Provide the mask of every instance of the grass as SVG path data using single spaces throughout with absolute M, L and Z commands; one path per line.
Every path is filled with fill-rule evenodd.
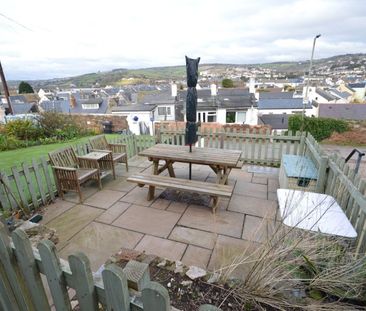
M 31 163 L 32 159 L 38 159 L 44 156 L 48 157 L 48 153 L 57 149 L 71 145 L 81 144 L 82 143 L 87 142 L 89 137 L 82 137 L 82 138 L 60 143 L 46 145 L 42 145 L 19 149 L 0 152 L 0 165 L 1 169 L 5 169 L 5 171 L 10 172 L 11 167 L 17 166 L 19 167 L 23 163 Z M 119 136 L 119 134 L 107 134 L 107 138 L 114 138 Z

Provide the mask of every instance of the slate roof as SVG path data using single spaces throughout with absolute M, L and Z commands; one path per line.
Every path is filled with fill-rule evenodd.
M 340 98 L 346 99 L 351 95 L 347 92 L 341 92 L 334 88 L 333 88 L 329 90 L 333 95 Z
M 37 111 L 36 106 L 34 103 L 14 103 L 12 102 L 13 113 L 16 114 L 25 114 Z
M 166 91 L 161 91 L 152 93 L 144 94 L 142 96 L 138 96 L 138 103 L 141 104 L 149 103 L 150 104 L 174 104 L 175 100 L 175 97 L 171 96 L 171 91 L 169 90 L 164 90 Z
M 67 113 L 71 112 L 71 109 L 69 100 L 54 100 L 52 101 L 44 101 L 40 104 L 41 108 L 45 111 L 51 111 L 63 113 Z
M 254 95 L 249 93 L 247 90 L 239 89 L 236 93 L 233 89 L 227 90 L 219 89 L 217 96 L 211 96 L 211 89 L 199 89 L 197 92 L 198 101 L 197 104 L 197 110 L 212 109 L 222 108 L 231 109 L 246 109 L 252 106 L 256 107 L 257 106 Z M 178 101 L 183 104 L 186 100 L 187 92 L 186 90 L 178 92 Z
M 140 112 L 147 111 L 151 111 L 155 109 L 156 107 L 156 105 L 152 104 L 134 104 L 130 105 L 113 107 L 111 112 L 129 112 L 142 111 Z
M 293 98 L 293 96 L 294 92 L 260 92 L 259 95 L 259 99 L 278 99 Z
M 348 86 L 353 89 L 358 88 L 365 88 L 366 84 L 366 82 L 362 82 L 358 83 L 349 83 Z
M 319 104 L 319 117 L 326 117 L 339 119 L 354 120 L 366 120 L 366 104 Z
M 316 93 L 324 98 L 328 101 L 331 101 L 337 99 L 335 96 L 328 92 L 319 88 L 316 88 Z
M 288 121 L 289 115 L 287 114 L 264 114 L 258 117 L 259 124 L 264 124 L 269 125 L 273 128 L 271 129 L 288 129 Z
M 108 106 L 108 99 L 106 98 L 94 98 L 96 99 L 78 100 L 76 102 L 76 107 L 72 107 L 70 110 L 71 113 L 90 114 L 104 114 L 107 112 Z M 82 108 L 82 104 L 89 104 L 101 103 L 100 104 L 98 109 L 84 109 Z
M 302 109 L 303 107 L 303 99 L 301 98 L 290 98 L 286 99 L 259 99 L 258 104 L 258 109 L 262 110 L 269 109 Z M 312 106 L 309 102 L 306 106 L 306 109 L 310 109 L 313 107 Z

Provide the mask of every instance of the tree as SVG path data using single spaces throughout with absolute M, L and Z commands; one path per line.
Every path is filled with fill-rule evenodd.
M 19 94 L 34 93 L 34 91 L 32 87 L 29 83 L 23 81 L 19 84 L 18 91 Z
M 232 80 L 227 78 L 226 78 L 222 80 L 222 86 L 225 88 L 233 88 L 234 86 L 234 84 Z

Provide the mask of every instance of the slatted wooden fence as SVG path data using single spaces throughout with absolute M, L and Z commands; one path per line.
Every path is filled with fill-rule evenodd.
M 276 132 L 271 133 L 268 129 L 264 131 L 253 129 L 250 132 L 249 129 L 243 130 L 218 130 L 220 129 L 197 131 L 198 141 L 196 144 L 197 147 L 209 147 L 242 151 L 242 161 L 246 163 L 275 166 L 279 166 L 283 154 L 298 154 L 303 146 L 300 145 L 301 141 L 301 137 L 300 133 L 293 134 L 291 131 L 285 134 L 280 134 Z M 179 131 L 171 131 L 161 128 L 159 142 L 164 143 L 181 145 L 185 145 L 185 132 Z
M 148 279 L 144 284 L 141 295 L 134 295 L 130 296 L 128 286 L 128 277 L 121 268 L 113 264 L 109 265 L 103 270 L 101 279 L 93 277 L 88 257 L 81 253 L 76 253 L 69 256 L 68 261 L 60 259 L 57 253 L 55 245 L 50 241 L 46 240 L 40 242 L 36 248 L 33 247 L 24 231 L 17 229 L 11 234 L 12 242 L 9 238 L 3 225 L 0 222 L 0 309 L 6 311 L 20 311 L 40 310 L 44 311 L 51 310 L 52 305 L 58 310 L 72 310 L 69 294 L 71 289 L 75 290 L 77 300 L 81 311 L 95 311 L 100 310 L 98 305 L 101 304 L 105 310 L 116 311 L 134 311 L 138 310 L 153 311 L 171 311 L 171 306 L 168 291 L 161 285 Z M 219 311 L 220 309 L 210 305 L 200 307 L 200 311 Z M 46 294 L 46 285 L 53 299 L 50 301 Z M 41 275 L 45 276 L 46 281 L 42 281 Z

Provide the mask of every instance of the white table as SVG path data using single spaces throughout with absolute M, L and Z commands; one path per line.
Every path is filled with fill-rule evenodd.
M 280 212 L 284 224 L 288 226 L 318 232 L 325 234 L 340 236 L 348 238 L 356 238 L 357 234 L 352 225 L 343 211 L 336 201 L 332 196 L 317 193 L 286 189 L 278 189 L 277 192 Z

